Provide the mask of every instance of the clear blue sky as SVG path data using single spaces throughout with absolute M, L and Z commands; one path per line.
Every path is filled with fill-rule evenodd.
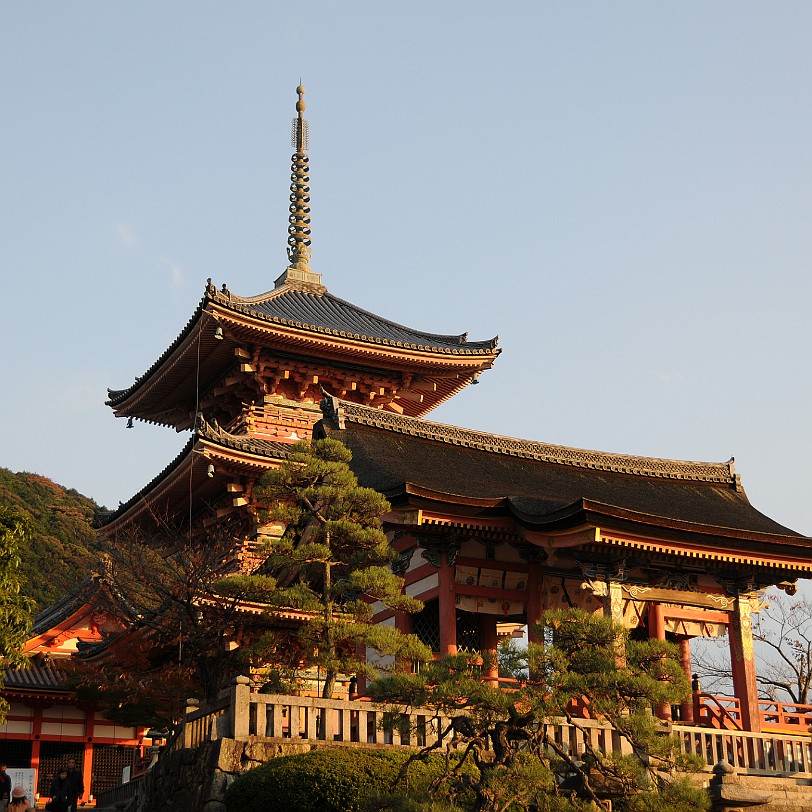
M 145 371 L 181 330 L 202 295 L 207 276 L 243 296 L 264 292 L 284 268 L 291 125 L 299 76 L 308 89 L 313 197 L 313 264 L 332 292 L 377 313 L 421 329 L 500 338 L 503 353 L 492 371 L 434 414 L 435 420 L 583 448 L 722 462 L 733 455 L 751 501 L 761 510 L 798 531 L 812 535 L 809 314 L 812 297 L 812 4 L 805 2 L 308 2 L 3 3 L 0 7 L 0 227 L 2 354 L 0 466 L 39 472 L 111 506 L 127 499 L 168 464 L 187 437 L 140 424 L 131 432 L 105 408 L 106 387 L 124 388 Z

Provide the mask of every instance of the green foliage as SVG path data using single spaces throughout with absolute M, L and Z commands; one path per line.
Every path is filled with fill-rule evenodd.
M 30 523 L 26 515 L 0 504 L 0 669 L 24 665 L 26 661 L 22 654 L 23 647 L 27 639 L 31 624 L 31 611 L 33 602 L 21 593 L 22 576 L 20 570 L 20 560 L 19 549 L 26 539 L 30 531 Z M 4 699 L 0 699 L 0 722 L 4 720 L 8 709 L 8 704 Z M 0 688 L 2 688 L 2 671 L 0 671 Z
M 137 622 L 121 636 L 110 640 L 107 660 L 84 675 L 78 688 L 101 704 L 109 718 L 119 720 L 138 718 L 157 727 L 171 727 L 181 718 L 186 698 L 195 697 L 204 702 L 213 702 L 224 684 L 243 668 L 226 642 L 243 623 L 238 609 L 245 596 L 236 583 L 227 593 L 216 586 L 233 565 L 235 540 L 245 538 L 250 530 L 248 517 L 234 514 L 189 527 L 156 518 L 149 533 L 131 526 L 104 540 L 104 549 L 110 561 L 109 577 L 117 595 Z
M 277 757 L 239 777 L 228 789 L 225 800 L 227 812 L 352 812 L 368 809 L 369 798 L 387 797 L 389 789 L 409 759 L 409 753 L 390 751 L 375 751 L 337 748 L 320 750 L 297 755 Z M 410 787 L 424 788 L 444 772 L 445 762 L 439 755 L 424 761 L 416 760 L 409 770 Z M 393 808 L 380 799 L 374 808 L 383 809 Z
M 474 792 L 475 800 L 468 808 L 482 812 L 530 810 L 579 810 L 592 803 L 594 808 L 606 809 L 610 799 L 619 800 L 628 811 L 707 809 L 706 793 L 686 783 L 668 780 L 670 770 L 687 770 L 699 766 L 679 752 L 677 740 L 665 734 L 651 709 L 685 700 L 690 690 L 673 646 L 660 641 L 631 641 L 623 627 L 605 617 L 574 610 L 545 613 L 538 634 L 546 645 L 530 644 L 527 649 L 507 645 L 500 653 L 500 672 L 517 680 L 519 687 L 510 693 L 479 681 L 480 661 L 467 655 L 455 655 L 427 665 L 419 674 L 393 674 L 370 686 L 374 698 L 409 706 L 433 708 L 454 717 L 444 740 L 422 750 L 425 754 L 451 745 L 463 753 L 459 767 L 447 771 L 445 797 L 462 800 L 464 791 Z M 613 727 L 627 752 L 623 755 L 606 754 L 591 746 L 586 735 L 577 758 L 555 738 L 550 722 L 577 727 L 585 722 L 572 709 L 585 706 L 589 716 Z M 462 769 L 469 759 L 475 763 L 479 777 L 474 781 Z M 436 785 L 431 788 L 433 798 L 439 798 Z
M 34 599 L 37 611 L 58 600 L 69 589 L 81 581 L 100 560 L 100 544 L 91 525 L 95 511 L 100 508 L 96 503 L 73 490 L 65 488 L 40 475 L 29 473 L 15 473 L 0 467 L 0 506 L 16 511 L 28 517 L 30 530 L 19 544 L 21 584 L 22 593 Z
M 292 667 L 300 662 L 307 666 L 317 666 L 325 675 L 323 696 L 331 697 L 338 674 L 375 674 L 373 666 L 357 653 L 368 647 L 399 662 L 428 659 L 431 652 L 413 635 L 404 635 L 392 627 L 372 626 L 373 606 L 376 601 L 392 609 L 411 612 L 421 610 L 422 603 L 403 594 L 403 581 L 390 571 L 394 553 L 381 527 L 380 516 L 390 509 L 385 498 L 372 489 L 360 487 L 348 464 L 351 458 L 349 450 L 337 440 L 327 439 L 292 445 L 287 463 L 268 473 L 258 482 L 253 495 L 259 506 L 261 520 L 286 523 L 287 529 L 281 538 L 267 543 L 267 558 L 262 575 L 225 579 L 217 587 L 227 593 L 237 590 L 273 606 L 309 612 L 311 616 L 298 633 L 297 646 L 286 645 L 274 632 L 262 638 L 255 648 L 257 658 Z

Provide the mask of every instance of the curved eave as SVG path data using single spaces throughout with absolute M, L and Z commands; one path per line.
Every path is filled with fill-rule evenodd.
M 589 500 L 579 500 L 571 505 L 544 516 L 533 516 L 511 507 L 511 513 L 530 532 L 544 532 L 567 531 L 584 526 L 597 527 L 600 531 L 596 541 L 604 544 L 653 549 L 679 556 L 716 558 L 727 561 L 733 558 L 763 567 L 804 571 L 812 571 L 812 539 L 801 537 L 689 522 L 635 511 Z
M 413 483 L 407 482 L 388 489 L 382 493 L 389 501 L 401 503 L 405 501 L 425 503 L 430 503 L 437 506 L 450 505 L 487 510 L 494 510 L 505 507 L 508 503 L 508 497 L 487 498 L 473 497 L 463 494 L 452 493 L 423 487 Z
M 83 601 L 68 615 L 59 621 L 52 624 L 47 629 L 43 629 L 27 640 L 23 648 L 24 653 L 31 652 L 42 646 L 48 645 L 49 642 L 71 630 L 78 627 L 92 612 L 91 599 Z
M 171 463 L 140 491 L 101 522 L 99 528 L 103 536 L 111 536 L 128 526 L 154 526 L 157 520 L 164 521 L 189 516 L 191 499 L 191 512 L 193 516 L 214 503 L 225 493 L 226 485 L 236 478 L 255 479 L 271 468 L 275 467 L 286 457 L 284 444 L 238 438 L 223 433 L 225 439 L 215 439 L 195 434 Z M 211 463 L 215 466 L 214 476 L 209 476 L 208 467 Z M 262 447 L 251 449 L 253 442 Z
M 585 521 L 592 524 L 600 524 L 610 520 L 616 520 L 640 526 L 661 528 L 670 532 L 675 531 L 698 534 L 711 538 L 738 540 L 757 543 L 762 542 L 768 544 L 785 544 L 801 550 L 807 550 L 812 561 L 812 539 L 805 537 L 691 522 L 633 510 L 591 500 L 583 499 L 552 513 L 540 515 L 532 515 L 511 507 L 512 514 L 527 527 L 548 527 L 552 525 Z
M 218 382 L 236 363 L 235 350 L 246 345 L 265 347 L 272 350 L 365 368 L 411 372 L 416 370 L 437 385 L 436 391 L 423 393 L 423 403 L 415 404 L 406 400 L 399 402 L 407 415 L 421 416 L 452 396 L 470 382 L 473 376 L 491 367 L 500 352 L 496 340 L 439 348 L 426 344 L 398 342 L 265 315 L 247 305 L 230 302 L 224 294 L 207 291 L 188 323 L 167 350 L 126 390 L 109 390 L 108 404 L 119 418 L 133 416 L 159 425 L 189 427 L 197 398 Z M 221 341 L 214 337 L 217 326 L 222 328 L 224 337 Z M 438 337 L 450 340 L 456 337 Z

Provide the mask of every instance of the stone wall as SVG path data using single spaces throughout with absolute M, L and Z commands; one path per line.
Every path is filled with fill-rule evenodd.
M 235 741 L 231 738 L 204 743 L 199 748 L 178 750 L 162 757 L 144 777 L 140 783 L 137 796 L 125 805 L 115 805 L 127 812 L 225 812 L 224 797 L 226 789 L 237 776 L 277 756 L 306 752 L 315 748 L 312 743 Z
M 136 797 L 127 803 L 117 802 L 114 808 L 126 812 L 225 812 L 224 796 L 227 788 L 237 776 L 278 756 L 307 752 L 328 745 L 311 742 L 292 742 L 288 740 L 243 741 L 220 739 L 205 743 L 196 748 L 179 750 L 163 756 L 141 780 Z M 692 781 L 708 789 L 714 799 L 714 810 L 732 812 L 745 807 L 758 812 L 807 812 L 812 809 L 812 779 L 801 778 L 737 775 L 719 764 L 714 770 L 714 776 L 700 772 L 691 776 Z M 108 809 L 113 812 L 114 807 L 99 808 L 99 812 Z

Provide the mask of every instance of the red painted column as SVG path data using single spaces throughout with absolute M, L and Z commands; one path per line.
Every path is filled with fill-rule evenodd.
M 680 656 L 680 661 L 687 680 L 690 686 L 692 679 L 690 638 L 686 636 L 680 638 L 679 642 Z M 680 704 L 680 711 L 681 721 L 687 724 L 694 724 L 694 714 L 693 697 Z
M 82 765 L 83 780 L 85 791 L 83 796 L 78 800 L 81 802 L 86 802 L 92 792 L 91 784 L 93 772 L 93 747 L 92 740 L 94 736 L 95 713 L 91 708 L 86 711 L 84 751 Z
M 448 563 L 448 554 L 444 552 L 440 554 L 439 579 L 439 618 L 440 656 L 457 654 L 455 586 L 454 581 L 454 566 Z
M 541 597 L 541 577 L 538 563 L 530 561 L 528 580 L 527 607 L 526 612 L 528 631 L 528 641 L 537 643 L 541 642 L 541 638 L 535 628 L 542 612 Z
M 738 597 L 734 608 L 730 614 L 729 636 L 734 693 L 740 704 L 743 730 L 761 732 L 761 717 L 759 709 L 751 619 L 751 607 L 748 600 Z
M 666 641 L 666 636 L 664 614 L 661 604 L 653 603 L 649 603 L 648 614 L 648 620 L 649 638 Z M 670 706 L 666 705 L 659 705 L 655 707 L 655 713 L 658 718 L 667 721 L 671 721 L 671 713 Z
M 497 616 L 489 614 L 480 614 L 480 628 L 483 654 L 486 661 L 484 665 L 482 674 L 483 680 L 497 687 L 499 678 L 498 659 L 498 649 Z
M 32 742 L 32 750 L 30 766 L 35 770 L 34 782 L 35 794 L 38 792 L 39 777 L 40 769 L 40 753 L 42 725 L 42 707 L 38 705 L 34 707 L 34 714 L 32 726 L 32 733 L 34 738 Z

